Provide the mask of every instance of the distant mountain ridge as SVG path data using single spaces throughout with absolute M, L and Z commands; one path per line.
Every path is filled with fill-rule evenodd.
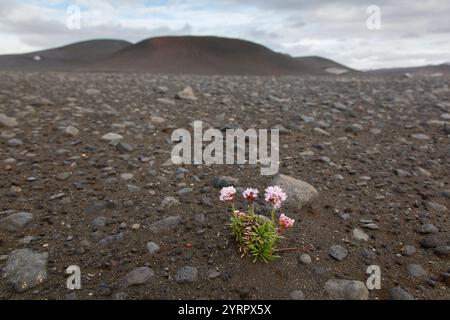
M 357 71 L 325 58 L 317 57 L 292 57 L 288 55 L 276 52 L 259 44 L 245 40 L 208 36 L 168 36 L 150 38 L 134 44 L 126 41 L 108 39 L 85 41 L 57 48 L 24 54 L 10 55 L 0 55 L 0 70 L 43 71 L 74 71 L 143 72 L 163 74 L 234 75 L 334 75 L 352 73 L 357 73 Z

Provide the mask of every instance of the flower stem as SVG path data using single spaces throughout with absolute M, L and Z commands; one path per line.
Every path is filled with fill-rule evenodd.
M 272 207 L 271 217 L 272 223 L 275 223 L 275 207 Z

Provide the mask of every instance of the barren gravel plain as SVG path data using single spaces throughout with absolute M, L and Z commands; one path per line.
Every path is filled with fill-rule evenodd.
M 375 77 L 288 77 L 176 76 L 123 73 L 0 72 L 0 299 L 337 299 L 341 298 L 396 299 L 450 299 L 450 77 L 379 78 Z M 291 203 L 284 211 L 297 222 L 280 243 L 279 248 L 292 248 L 281 252 L 281 258 L 271 263 L 252 263 L 248 257 L 241 257 L 228 227 L 229 215 L 227 208 L 218 198 L 220 187 L 231 184 L 239 188 L 255 187 L 262 191 L 272 183 L 273 176 L 262 176 L 258 165 L 174 165 L 168 162 L 172 148 L 171 133 L 178 128 L 190 129 L 194 120 L 202 120 L 205 128 L 280 129 L 280 174 L 309 183 L 319 192 L 317 198 L 307 207 Z M 371 265 L 380 266 L 382 288 L 369 291 L 361 286 L 367 279 L 366 268 Z M 67 290 L 65 269 L 71 265 L 80 266 L 82 289 Z M 262 200 L 256 208 L 261 215 L 269 212 Z M 177 94 L 190 85 L 194 94 Z

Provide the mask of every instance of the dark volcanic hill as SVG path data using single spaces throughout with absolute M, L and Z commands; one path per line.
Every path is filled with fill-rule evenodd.
M 47 71 L 57 70 L 76 71 L 105 71 L 142 72 L 170 74 L 265 75 L 316 75 L 339 74 L 328 69 L 338 69 L 345 72 L 353 70 L 327 59 L 315 57 L 294 58 L 288 55 L 273 51 L 266 47 L 249 41 L 209 36 L 167 36 L 147 39 L 136 44 L 118 40 L 93 40 L 53 49 L 25 54 L 0 56 L 0 70 Z
M 249 41 L 207 36 L 209 37 L 184 36 L 182 37 L 161 37 L 148 39 L 115 53 L 111 58 L 107 59 L 100 64 L 100 68 L 107 70 L 136 71 L 146 71 L 154 73 L 185 74 L 219 74 L 242 75 L 287 75 L 310 74 L 324 74 L 324 70 L 319 64 L 313 65 L 302 61 L 303 58 L 294 58 L 271 50 L 261 45 Z M 344 67 L 334 63 L 335 67 Z
M 383 69 L 371 70 L 364 73 L 370 75 L 383 76 L 401 76 L 406 74 L 422 76 L 431 76 L 446 75 L 450 75 L 450 64 L 441 64 L 439 65 L 431 65 L 415 67 L 393 68 L 387 69 Z
M 126 41 L 118 40 L 100 39 L 81 42 L 60 47 L 46 50 L 23 54 L 9 55 L 0 55 L 0 70 L 19 70 L 28 71 L 77 70 L 89 64 L 100 61 L 110 56 L 114 53 L 133 44 Z

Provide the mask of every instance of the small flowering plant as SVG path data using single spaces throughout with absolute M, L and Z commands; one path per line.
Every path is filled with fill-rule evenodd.
M 283 238 L 281 234 L 285 230 L 293 227 L 295 221 L 282 213 L 276 221 L 276 211 L 280 209 L 287 196 L 279 186 L 270 186 L 265 191 L 265 201 L 272 206 L 271 219 L 255 213 L 254 202 L 258 197 L 259 191 L 253 188 L 247 188 L 242 194 L 243 198 L 248 202 L 248 210 L 244 211 L 236 210 L 235 204 L 236 196 L 236 189 L 230 185 L 230 187 L 221 188 L 219 200 L 223 202 L 227 202 L 230 206 L 232 212 L 230 225 L 239 247 L 239 251 L 244 255 L 251 255 L 253 262 L 261 261 L 266 263 L 279 257 L 276 252 L 280 251 L 276 247 L 276 243 L 278 239 Z

